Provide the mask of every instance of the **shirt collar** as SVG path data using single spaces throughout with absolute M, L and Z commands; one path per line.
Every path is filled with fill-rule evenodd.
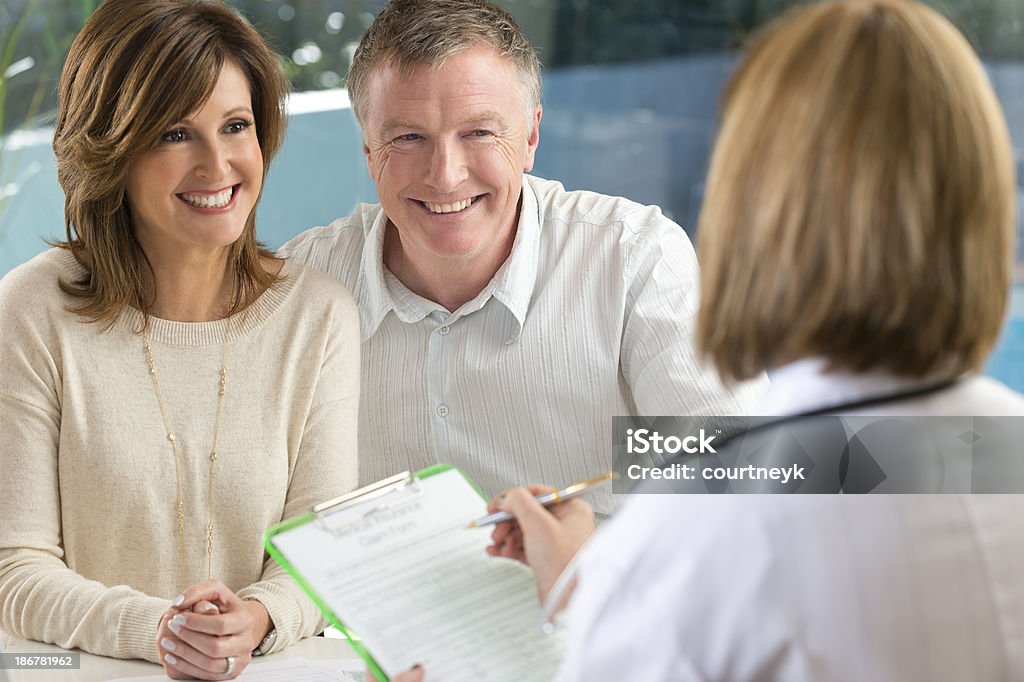
M 909 377 L 878 370 L 863 372 L 853 372 L 846 370 L 835 370 L 826 372 L 827 363 L 826 359 L 818 357 L 798 360 L 769 372 L 770 386 L 750 414 L 765 416 L 789 416 L 826 408 L 837 407 L 871 398 L 897 394 L 931 385 L 949 376 L 945 374 L 923 377 Z
M 534 291 L 539 263 L 541 220 L 538 200 L 534 189 L 529 182 L 530 176 L 524 176 L 521 198 L 521 204 L 516 236 L 510 256 L 498 271 L 485 290 L 509 310 L 514 319 L 508 330 L 505 343 L 511 343 L 518 339 L 521 334 Z
M 365 342 L 374 335 L 388 312 L 394 309 L 395 305 L 385 279 L 385 270 L 382 258 L 387 219 L 382 207 L 378 207 L 377 214 L 366 235 L 354 295 L 359 304 L 361 332 L 361 341 Z
M 524 176 L 519 220 L 516 235 L 510 255 L 489 283 L 477 296 L 449 316 L 454 319 L 481 309 L 492 296 L 507 309 L 512 315 L 504 334 L 505 344 L 511 343 L 519 338 L 533 294 L 538 267 L 541 224 L 537 197 L 528 180 L 528 176 Z M 354 295 L 360 304 L 361 341 L 365 342 L 373 336 L 389 312 L 393 311 L 403 323 L 417 323 L 435 311 L 444 311 L 443 307 L 411 292 L 384 267 L 383 260 L 383 246 L 388 219 L 381 207 L 367 233 Z

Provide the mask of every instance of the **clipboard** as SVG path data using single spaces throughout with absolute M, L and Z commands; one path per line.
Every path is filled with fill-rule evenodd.
M 541 611 L 531 570 L 514 560 L 487 556 L 484 550 L 490 538 L 491 528 L 467 529 L 468 523 L 486 513 L 486 500 L 477 486 L 456 468 L 441 464 L 413 473 L 406 472 L 317 505 L 311 512 L 271 527 L 263 536 L 267 552 L 292 576 L 335 628 L 339 629 L 381 682 L 419 662 L 435 680 L 495 681 L 551 680 L 565 647 L 560 635 L 541 630 Z

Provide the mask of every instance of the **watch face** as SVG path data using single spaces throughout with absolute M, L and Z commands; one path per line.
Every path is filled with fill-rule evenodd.
M 270 631 L 264 638 L 258 647 L 252 653 L 253 656 L 260 656 L 265 654 L 269 651 L 276 639 L 276 628 Z

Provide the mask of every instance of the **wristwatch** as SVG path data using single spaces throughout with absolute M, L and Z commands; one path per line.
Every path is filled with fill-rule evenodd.
M 250 653 L 254 657 L 265 655 L 271 650 L 276 640 L 277 635 L 276 628 L 272 628 L 263 639 L 257 648 Z

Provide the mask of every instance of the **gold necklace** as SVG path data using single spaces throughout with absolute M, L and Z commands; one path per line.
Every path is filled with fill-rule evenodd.
M 150 374 L 158 400 L 168 440 L 170 442 L 175 465 L 176 487 L 176 511 L 182 590 L 190 584 L 186 580 L 187 569 L 185 545 L 185 518 L 182 494 L 180 463 L 176 437 L 170 421 L 169 413 L 161 388 L 154 359 L 147 324 L 143 330 L 144 346 Z M 214 434 L 209 456 L 208 512 L 207 527 L 207 559 L 208 579 L 212 579 L 212 557 L 214 549 L 214 533 L 213 514 L 217 452 L 223 403 L 226 390 L 228 345 L 230 338 L 231 317 L 225 319 L 225 328 L 216 411 Z

